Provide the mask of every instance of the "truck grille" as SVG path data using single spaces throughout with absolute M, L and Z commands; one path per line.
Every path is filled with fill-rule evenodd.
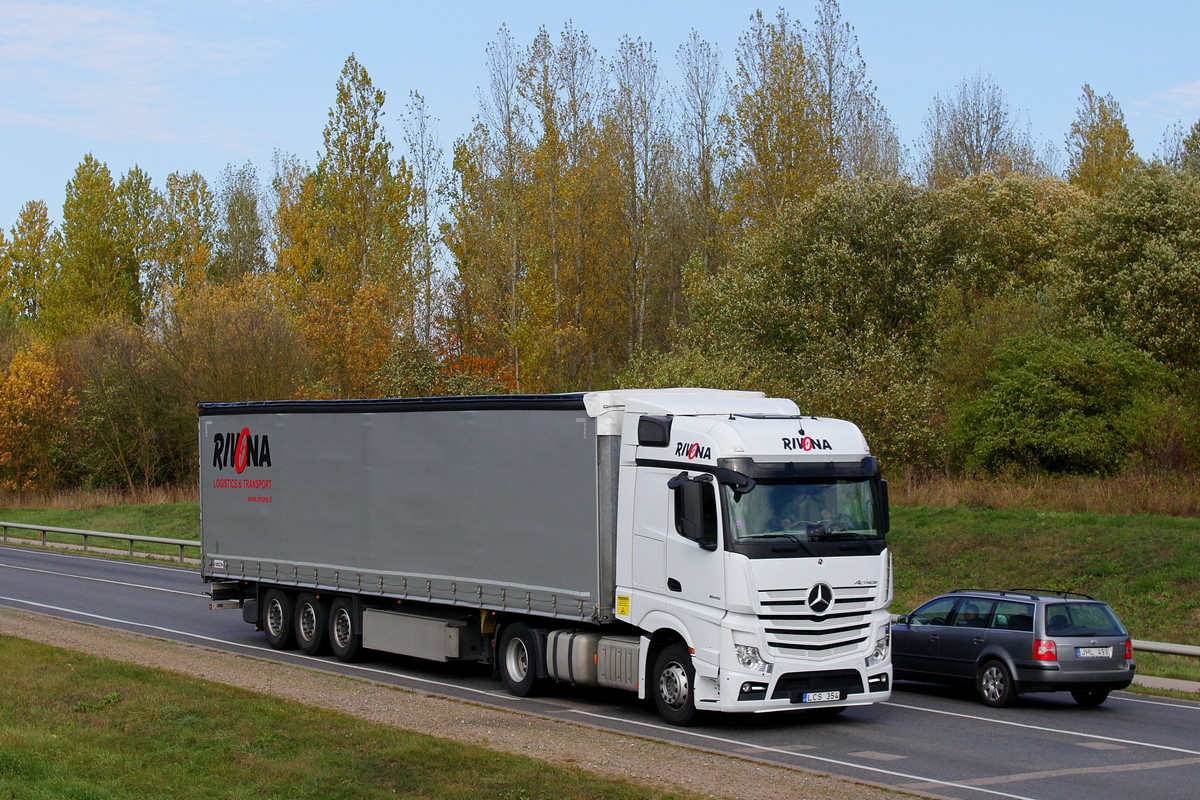
M 809 605 L 810 588 L 781 590 L 763 590 L 759 592 L 760 618 L 766 633 L 768 648 L 780 655 L 803 656 L 819 660 L 828 660 L 865 649 L 870 635 L 871 615 L 877 596 L 876 587 L 853 586 L 849 587 L 833 587 L 833 601 L 826 612 L 818 615 Z

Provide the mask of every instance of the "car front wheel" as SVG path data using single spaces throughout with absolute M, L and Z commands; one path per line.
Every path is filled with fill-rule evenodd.
M 989 660 L 978 669 L 976 680 L 976 687 L 983 702 L 987 705 L 993 707 L 1004 707 L 1012 705 L 1016 701 L 1017 694 L 1011 674 L 1003 662 L 996 660 Z

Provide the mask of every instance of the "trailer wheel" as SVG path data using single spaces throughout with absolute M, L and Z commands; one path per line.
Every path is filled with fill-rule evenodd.
M 301 650 L 308 655 L 318 654 L 325 646 L 327 638 L 328 620 L 328 609 L 326 603 L 311 593 L 300 594 L 296 603 L 295 616 L 295 633 L 297 642 Z
M 688 648 L 683 643 L 674 643 L 664 648 L 655 659 L 652 681 L 653 695 L 658 712 L 667 723 L 679 726 L 689 725 L 696 715 L 694 687 L 695 681 L 695 672 Z
M 504 628 L 501 640 L 499 665 L 502 681 L 513 696 L 524 697 L 535 695 L 540 687 L 537 676 L 536 655 L 539 651 L 537 647 L 536 636 L 524 623 L 515 623 Z
M 262 625 L 267 641 L 272 648 L 282 650 L 290 648 L 293 642 L 293 618 L 294 608 L 292 599 L 288 593 L 280 589 L 272 588 L 266 592 L 262 616 Z
M 354 604 L 352 598 L 338 597 L 331 603 L 327 619 L 329 645 L 335 657 L 340 661 L 349 663 L 356 660 L 362 652 L 362 640 L 361 633 L 355 633 Z

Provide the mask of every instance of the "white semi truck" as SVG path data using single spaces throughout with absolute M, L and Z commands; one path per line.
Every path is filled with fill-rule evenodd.
M 859 429 L 849 422 L 801 415 L 795 403 L 754 392 L 672 389 L 533 396 L 200 404 L 199 411 L 202 571 L 214 608 L 237 608 L 273 645 L 354 660 L 366 649 L 440 661 L 469 660 L 491 664 L 512 694 L 531 695 L 549 681 L 624 689 L 652 699 L 667 722 L 688 725 L 698 711 L 763 712 L 803 708 L 826 714 L 890 697 L 889 603 L 892 597 L 886 485 Z

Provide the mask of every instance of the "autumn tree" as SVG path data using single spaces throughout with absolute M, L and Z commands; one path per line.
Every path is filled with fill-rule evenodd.
M 142 299 L 137 262 L 122 255 L 120 199 L 107 166 L 88 153 L 67 185 L 63 210 L 62 241 L 59 278 L 45 309 L 50 318 L 50 326 L 58 336 L 83 329 L 92 320 L 116 316 L 137 320 L 141 319 Z
M 351 55 L 344 65 L 324 133 L 324 150 L 317 166 L 313 171 L 293 161 L 283 163 L 274 183 L 277 191 L 275 262 L 284 293 L 303 320 L 306 339 L 311 343 L 321 382 L 313 391 L 340 396 L 370 394 L 373 375 L 383 363 L 396 331 L 413 332 L 411 309 L 412 277 L 411 174 L 403 159 L 392 161 L 392 147 L 383 130 L 385 92 L 375 88 L 363 66 Z
M 1122 111 L 1112 95 L 1098 96 L 1089 84 L 1084 83 L 1075 119 L 1066 138 L 1068 157 L 1067 177 L 1072 184 L 1095 196 L 1100 196 L 1112 190 L 1123 181 L 1141 162 L 1134 150 Z
M 80 425 L 88 442 L 79 459 L 96 485 L 119 486 L 131 492 L 140 488 L 181 483 L 194 473 L 195 410 L 192 398 L 186 397 L 178 374 L 167 357 L 163 340 L 123 318 L 96 323 L 72 343 L 72 358 L 85 384 L 80 411 Z
M 209 277 L 217 283 L 228 284 L 244 276 L 265 272 L 267 268 L 266 250 L 267 228 L 261 201 L 262 193 L 257 170 L 248 162 L 240 167 L 226 166 L 220 180 L 220 188 L 216 199 L 214 251 L 209 268 Z
M 36 344 L 15 354 L 0 381 L 0 487 L 15 492 L 46 491 L 54 488 L 67 465 L 77 399 L 66 383 L 62 369 L 46 348 Z
M 5 285 L 11 304 L 11 312 L 17 318 L 36 325 L 41 314 L 49 288 L 56 275 L 59 245 L 59 238 L 50 221 L 46 204 L 41 201 L 30 201 L 23 206 L 17 222 L 14 226 L 4 256 L 6 271 Z
M 837 0 L 820 0 L 817 5 L 817 19 L 808 40 L 808 63 L 813 75 L 821 145 L 828 160 L 836 164 L 839 177 L 862 176 L 892 178 L 899 177 L 903 158 L 898 136 L 890 119 L 875 95 L 875 88 L 870 80 L 852 27 L 842 20 Z
M 502 25 L 497 40 L 487 45 L 488 89 L 479 93 L 480 110 L 474 130 L 454 145 L 454 181 L 450 197 L 452 222 L 446 226 L 446 239 L 457 269 L 450 305 L 450 334 L 460 355 L 480 360 L 505 378 L 516 391 L 523 391 L 523 332 L 525 317 L 520 288 L 526 269 L 523 198 L 525 183 L 523 163 L 529 149 L 523 135 L 521 100 L 519 91 L 521 55 L 510 31 Z
M 429 343 L 434 335 L 434 329 L 441 311 L 443 276 L 441 271 L 442 253 L 440 237 L 441 217 L 441 198 L 446 178 L 443 162 L 443 151 L 438 140 L 436 120 L 429 113 L 424 97 L 413 90 L 404 119 L 405 124 L 404 137 L 412 170 L 413 254 L 414 285 L 412 317 L 414 334 L 420 342 Z
M 621 175 L 620 187 L 625 249 L 628 331 L 627 353 L 631 354 L 644 346 L 649 304 L 655 287 L 670 283 L 670 273 L 654 251 L 655 226 L 666 198 L 667 174 L 671 165 L 672 149 L 667 132 L 669 122 L 662 84 L 652 45 L 625 36 L 620 43 L 614 65 L 614 96 L 610 113 L 617 135 L 616 162 Z
M 787 202 L 809 198 L 819 186 L 836 178 L 838 166 L 822 143 L 820 106 L 803 28 L 780 9 L 774 22 L 765 20 L 760 10 L 751 19 L 751 28 L 740 37 L 736 53 L 736 76 L 729 114 L 730 150 L 738 160 L 735 189 L 736 213 L 739 222 L 761 223 L 781 215 Z
M 1181 171 L 1200 180 L 1200 121 L 1197 121 L 1182 139 L 1179 166 Z
M 674 94 L 680 114 L 680 134 L 677 146 L 683 154 L 686 167 L 681 180 L 687 198 L 691 232 L 690 237 L 695 242 L 705 269 L 713 274 L 724 259 L 721 255 L 723 239 L 719 222 L 724 214 L 721 192 L 724 169 L 720 145 L 725 137 L 721 122 L 725 114 L 729 95 L 726 79 L 720 65 L 721 55 L 718 48 L 700 38 L 694 29 L 688 39 L 677 51 L 676 61 L 682 76 L 682 83 Z
M 925 118 L 925 132 L 920 144 L 920 173 L 927 186 L 942 187 L 966 177 L 988 173 L 1001 177 L 1013 172 L 1037 176 L 1048 174 L 1049 169 L 1029 131 L 1020 129 L 1012 115 L 1004 93 L 989 76 L 978 73 L 961 82 L 951 94 L 935 96 Z
M 153 304 L 151 284 L 163 257 L 161 218 L 163 201 L 161 193 L 154 187 L 151 177 L 139 167 L 135 166 L 122 176 L 116 186 L 115 232 L 119 259 L 124 273 L 136 276 L 141 304 L 138 319 L 146 319 Z

